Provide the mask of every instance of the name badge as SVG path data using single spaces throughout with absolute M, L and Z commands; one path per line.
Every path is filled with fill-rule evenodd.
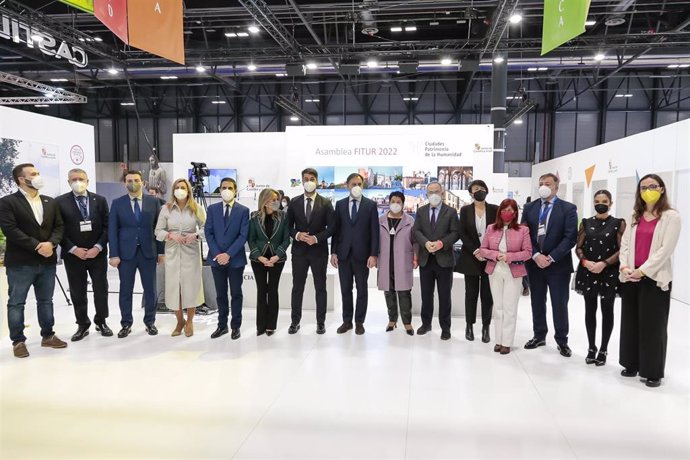
M 83 232 L 91 232 L 92 230 L 92 222 L 90 221 L 81 221 L 80 224 L 80 231 Z
M 545 236 L 546 234 L 546 227 L 544 224 L 540 224 L 538 228 L 538 236 Z
M 392 235 L 396 235 L 396 231 L 394 227 L 390 229 L 389 234 Z

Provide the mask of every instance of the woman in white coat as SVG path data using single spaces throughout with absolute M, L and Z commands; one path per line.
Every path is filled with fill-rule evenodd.
M 192 196 L 192 189 L 188 180 L 181 178 L 174 182 L 171 200 L 162 208 L 155 231 L 156 238 L 160 241 L 165 241 L 165 301 L 167 308 L 175 312 L 177 324 L 171 336 L 179 336 L 183 329 L 187 337 L 193 336 L 193 319 L 196 307 L 204 302 L 202 279 L 202 268 L 201 249 L 199 240 L 203 238 L 206 215 L 204 209 L 195 202 Z M 184 308 L 187 312 L 186 322 L 183 313 Z

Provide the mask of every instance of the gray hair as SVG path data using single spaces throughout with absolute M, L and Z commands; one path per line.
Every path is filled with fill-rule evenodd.
M 429 187 L 435 184 L 439 186 L 441 188 L 441 192 L 445 191 L 443 186 L 440 182 L 436 181 L 432 181 L 427 184 L 426 189 L 427 191 L 429 188 Z
M 71 174 L 75 173 L 79 173 L 84 174 L 87 178 L 88 180 L 88 175 L 86 171 L 80 168 L 74 168 L 68 171 L 68 178 Z

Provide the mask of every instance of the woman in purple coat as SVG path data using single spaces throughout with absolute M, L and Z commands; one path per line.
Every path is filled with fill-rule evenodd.
M 417 266 L 417 255 L 418 245 L 413 237 L 412 230 L 414 219 L 403 211 L 403 205 L 405 198 L 403 192 L 395 191 L 389 195 L 390 211 L 379 218 L 380 244 L 380 250 L 378 258 L 378 289 L 384 291 L 388 312 L 389 322 L 385 332 L 389 332 L 397 327 L 398 309 L 399 304 L 402 321 L 408 335 L 415 335 L 411 324 L 412 314 L 411 292 L 413 281 L 413 271 Z

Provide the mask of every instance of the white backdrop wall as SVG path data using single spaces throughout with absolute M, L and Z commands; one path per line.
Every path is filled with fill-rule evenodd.
M 683 121 L 614 141 L 535 165 L 532 170 L 532 197 L 536 196 L 539 175 L 549 172 L 557 174 L 561 180 L 559 195 L 577 205 L 580 218 L 594 215 L 592 202 L 593 194 L 600 189 L 607 189 L 612 193 L 614 202 L 612 213 L 629 221 L 631 215 L 635 191 L 638 179 L 648 173 L 657 173 L 663 178 L 667 186 L 671 205 L 680 212 L 684 228 L 674 258 L 674 281 L 672 297 L 690 305 L 689 263 L 686 256 L 690 253 L 690 234 L 688 227 L 690 212 L 690 120 Z M 587 170 L 591 173 L 591 182 L 587 180 Z
M 45 188 L 40 192 L 51 197 L 70 191 L 67 181 L 67 172 L 71 169 L 77 167 L 85 170 L 90 178 L 90 190 L 96 191 L 94 132 L 93 126 L 11 108 L 0 105 L 0 142 L 3 142 L 1 183 L 0 181 L 0 196 L 16 190 L 11 177 L 11 170 L 14 165 L 27 162 L 34 163 L 44 177 Z

